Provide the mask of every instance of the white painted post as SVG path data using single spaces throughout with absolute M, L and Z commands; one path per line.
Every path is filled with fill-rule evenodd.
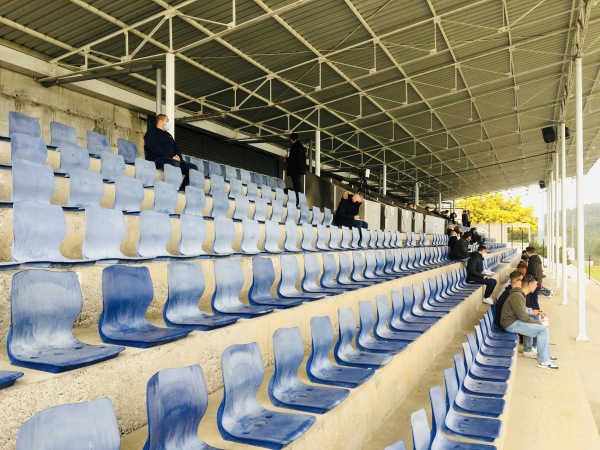
M 559 241 L 560 232 L 559 215 L 559 169 L 558 152 L 555 153 L 554 184 L 554 222 L 554 259 L 556 279 L 556 287 L 560 288 L 561 284 L 560 267 L 559 263 L 560 259 L 559 252 L 560 248 Z
M 166 55 L 166 74 L 165 85 L 166 83 L 165 104 L 166 104 L 165 113 L 169 118 L 171 125 L 170 133 L 175 137 L 175 54 L 170 50 Z
M 384 164 L 382 170 L 382 193 L 383 195 L 387 195 L 387 166 L 388 165 Z
M 567 267 L 567 237 L 566 214 L 566 203 L 565 199 L 566 185 L 566 137 L 565 124 L 564 121 L 561 125 L 561 212 L 562 248 L 562 285 L 561 283 L 562 291 L 562 305 L 568 305 L 568 291 L 566 267 Z
M 162 71 L 161 67 L 157 67 L 156 72 L 156 115 L 158 115 L 162 113 Z
M 418 182 L 416 182 L 415 185 L 415 196 L 414 201 L 415 205 L 419 206 L 419 187 L 420 183 Z
M 315 173 L 316 177 L 321 175 L 321 131 L 316 129 L 315 134 Z

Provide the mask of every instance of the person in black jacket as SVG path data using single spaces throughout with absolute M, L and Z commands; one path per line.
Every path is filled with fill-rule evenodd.
M 543 264 L 540 256 L 535 253 L 535 248 L 532 246 L 530 246 L 525 249 L 525 253 L 528 258 L 528 263 L 526 273 L 526 275 L 532 275 L 538 281 L 537 288 L 531 292 L 531 298 L 529 302 L 532 308 L 538 310 L 540 309 L 539 302 L 538 300 L 541 287 L 542 287 L 543 271 Z
M 481 244 L 476 252 L 472 252 L 467 263 L 467 282 L 469 283 L 482 284 L 486 286 L 483 302 L 490 305 L 494 304 L 494 300 L 491 296 L 496 286 L 497 282 L 495 279 L 489 277 L 483 273 L 484 269 L 483 261 L 484 261 L 483 255 L 487 252 L 487 248 Z
M 359 228 L 361 239 L 360 237 L 359 246 L 362 241 L 363 233 L 363 229 L 368 229 L 368 223 L 364 221 L 360 220 L 359 210 L 363 200 L 363 195 L 359 192 L 355 193 L 345 192 L 340 200 L 334 216 L 333 225 L 340 227 L 343 226 L 350 228 L 354 227 Z
M 454 260 L 463 260 L 469 258 L 469 249 L 468 249 L 470 238 L 471 240 L 471 235 L 469 232 L 465 232 L 462 236 L 453 247 L 451 247 L 452 252 L 450 257 Z
M 155 121 L 156 127 L 148 130 L 144 137 L 144 147 L 145 159 L 154 162 L 157 169 L 162 170 L 165 164 L 171 165 L 180 168 L 184 177 L 180 189 L 182 189 L 189 184 L 189 170 L 192 169 L 198 170 L 198 167 L 194 164 L 189 163 L 183 160 L 182 154 L 169 131 L 171 126 L 168 116 L 162 114 L 158 114 Z
M 501 328 L 500 320 L 501 316 L 501 312 L 504 304 L 510 294 L 512 289 L 520 287 L 520 283 L 524 276 L 518 271 L 516 270 L 510 273 L 508 286 L 506 286 L 504 291 L 500 295 L 496 301 L 494 305 L 494 323 L 497 327 Z
M 287 168 L 287 175 L 291 178 L 293 189 L 296 193 L 303 193 L 302 185 L 301 181 L 306 172 L 306 150 L 299 140 L 297 132 L 290 135 L 291 145 L 288 157 L 286 158 Z M 299 202 L 299 198 L 296 194 L 296 205 L 298 206 Z

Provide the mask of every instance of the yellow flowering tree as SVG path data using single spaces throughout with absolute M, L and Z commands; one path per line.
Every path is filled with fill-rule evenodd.
M 504 196 L 499 193 L 487 194 L 489 195 L 469 197 L 457 201 L 457 207 L 463 209 L 469 210 L 472 223 L 527 223 L 531 224 L 531 232 L 537 231 L 537 218 L 533 215 L 534 207 L 524 207 L 521 203 L 521 198 L 519 197 L 504 200 Z

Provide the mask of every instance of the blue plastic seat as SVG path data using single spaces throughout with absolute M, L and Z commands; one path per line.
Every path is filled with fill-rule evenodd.
M 58 148 L 60 155 L 60 165 L 58 170 L 60 173 L 69 174 L 75 169 L 81 169 L 87 171 L 90 165 L 90 158 L 87 149 L 68 144 L 64 144 Z
M 307 201 L 306 196 L 304 193 L 300 192 L 297 193 L 298 199 L 298 201 L 300 205 L 307 205 Z
M 302 224 L 309 224 L 310 222 L 310 217 L 311 213 L 310 210 L 307 205 L 303 204 L 301 205 L 300 206 L 300 214 L 299 223 Z
M 245 183 L 247 184 L 252 182 L 252 179 L 251 172 L 247 170 L 239 168 L 240 178 L 240 180 Z M 251 184 L 255 184 L 256 186 L 256 182 Z
M 14 160 L 12 167 L 12 202 L 28 200 L 40 203 L 50 204 L 50 199 L 55 189 L 56 185 L 53 171 L 50 166 L 36 163 L 26 160 Z
M 48 157 L 48 152 L 46 144 L 41 138 L 31 136 L 27 134 L 17 133 L 10 133 L 11 145 L 11 163 L 17 160 L 25 160 L 40 164 L 44 164 Z
M 410 306 L 406 305 L 404 301 L 404 295 L 412 297 L 412 294 L 409 287 L 401 292 L 392 290 L 390 294 L 392 302 L 392 314 L 389 321 L 389 325 L 390 329 L 398 331 L 407 331 L 422 332 L 426 331 L 431 327 L 432 323 L 428 321 L 421 321 L 410 313 Z
M 110 152 L 110 144 L 108 136 L 92 131 L 87 131 L 87 148 L 89 155 L 93 155 L 95 156 L 99 155 L 103 152 Z
M 321 250 L 331 250 L 328 243 L 330 238 L 330 232 L 328 227 L 324 225 L 320 224 L 317 227 L 317 236 L 316 249 Z
M 24 114 L 13 111 L 9 111 L 9 115 L 8 119 L 9 125 L 9 134 L 18 133 L 26 134 L 27 135 L 38 138 L 41 136 L 41 129 L 39 121 L 37 118 L 31 117 Z
M 214 262 L 215 285 L 215 290 L 211 299 L 213 311 L 226 314 L 233 314 L 248 318 L 261 315 L 272 312 L 275 308 L 273 306 L 257 305 L 250 305 L 242 303 L 239 298 L 240 292 L 244 284 L 244 276 L 240 260 L 226 259 L 219 259 Z
M 135 159 L 135 178 L 139 179 L 142 183 L 144 187 L 149 187 L 153 186 L 157 175 L 155 163 L 139 157 Z
M 138 148 L 136 143 L 126 140 L 122 138 L 118 138 L 117 141 L 118 154 L 124 158 L 125 163 L 130 164 L 134 164 L 136 159 L 138 156 Z
M 354 349 L 352 345 L 352 341 L 356 333 L 356 322 L 351 308 L 339 308 L 338 312 L 339 322 L 339 329 L 338 340 L 335 345 L 334 352 L 334 356 L 338 364 L 343 365 L 366 367 L 376 369 L 390 362 L 392 358 L 392 353 L 375 353 L 362 351 Z
M 237 169 L 231 166 L 227 165 L 225 165 L 225 171 L 224 175 L 226 181 L 230 181 L 238 179 Z
M 276 183 L 277 187 L 281 189 L 285 189 L 286 185 L 285 180 L 284 180 L 280 178 L 276 178 Z
M 204 175 L 202 176 L 208 177 L 210 173 L 209 174 L 208 166 L 208 162 L 201 158 L 194 156 L 190 156 L 189 158 L 189 162 L 190 162 L 198 167 L 198 171 Z
M 472 334 L 468 334 L 468 343 L 462 343 L 465 364 L 470 373 L 474 378 L 495 381 L 506 381 L 510 377 L 510 373 L 509 369 L 513 360 L 509 357 L 499 357 L 489 356 L 478 351 L 478 347 Z
M 223 399 L 217 414 L 217 423 L 221 434 L 225 439 L 243 444 L 256 445 L 268 448 L 279 449 L 301 436 L 316 421 L 314 416 L 302 414 L 283 413 L 263 408 L 256 400 L 257 392 L 264 379 L 264 368 L 260 351 L 256 343 L 229 346 L 223 353 L 222 358 L 223 383 L 224 387 Z
M 208 403 L 208 394 L 203 374 L 199 364 L 186 367 L 165 369 L 158 372 L 149 379 L 147 386 L 146 394 L 148 425 L 148 438 L 144 446 L 144 450 L 165 450 L 169 449 L 210 450 L 215 449 L 202 441 L 198 436 L 198 427 L 207 409 Z
M 315 205 L 312 208 L 312 218 L 310 223 L 313 225 L 317 225 L 321 224 L 322 218 L 322 213 L 320 209 Z
M 208 330 L 223 327 L 234 323 L 238 320 L 237 316 L 220 314 L 210 315 L 199 309 L 199 302 L 205 291 L 205 281 L 201 266 L 197 264 L 184 262 L 173 262 L 168 265 L 168 294 L 163 313 L 163 319 L 169 327 L 181 328 L 191 330 Z
M 504 399 L 494 398 L 486 398 L 469 395 L 459 390 L 457 375 L 454 367 L 444 370 L 444 375 L 446 391 L 446 403 L 451 408 L 458 412 L 462 412 L 475 415 L 493 417 L 497 417 L 503 413 L 505 409 L 506 403 Z
M 324 227 L 329 230 L 329 241 L 328 245 L 329 249 L 334 250 L 341 250 L 342 231 L 340 227 L 334 226 L 325 227 L 326 225 L 321 225 L 321 227 Z
M 23 372 L 10 371 L 0 370 L 0 389 L 3 389 L 12 386 L 16 380 L 24 376 Z
M 285 227 L 286 235 L 284 243 L 284 249 L 289 252 L 297 252 L 301 251 L 297 244 L 299 238 L 298 227 L 295 222 L 289 222 L 285 221 Z
M 321 284 L 320 269 L 321 268 L 316 255 L 314 254 L 304 254 L 304 276 L 302 280 L 302 287 L 305 292 L 309 292 L 320 293 L 328 295 L 334 295 L 342 293 L 346 291 L 346 289 L 342 287 L 334 288 L 326 287 Z
M 336 280 L 338 284 L 345 286 L 356 288 L 363 287 L 373 283 L 363 283 L 355 281 L 351 278 L 353 268 L 348 254 L 342 251 L 339 255 L 339 269 L 337 272 L 337 278 Z
M 368 241 L 368 248 L 373 249 L 377 248 L 377 246 L 378 234 L 376 229 L 371 229 L 367 235 Z M 364 241 L 363 243 L 363 248 L 364 246 Z
M 338 281 L 338 265 L 333 254 L 329 253 L 322 253 L 323 273 L 320 282 L 323 287 L 330 289 L 342 289 L 347 290 L 356 289 L 360 287 L 359 285 L 352 284 L 347 275 L 346 274 L 346 279 L 350 282 L 346 283 L 342 283 Z M 345 255 L 346 259 L 349 262 L 347 255 Z
M 261 222 L 263 222 L 267 220 L 268 207 L 268 203 L 263 198 L 256 197 L 254 200 L 255 209 L 254 210 L 254 220 Z
M 115 178 L 115 197 L 114 208 L 126 212 L 140 212 L 140 207 L 145 196 L 143 184 L 140 179 L 120 175 Z
M 366 351 L 380 353 L 396 353 L 404 349 L 410 341 L 409 340 L 385 339 L 379 339 L 372 337 L 372 333 L 375 323 L 375 319 L 370 301 L 359 301 L 359 329 L 355 341 L 357 348 Z M 419 335 L 415 333 L 414 338 L 416 339 Z
M 307 223 L 302 223 L 302 230 L 301 249 L 304 251 L 310 251 L 314 252 L 318 250 L 313 243 L 315 239 L 315 230 L 312 225 Z
M 200 170 L 190 169 L 188 174 L 189 178 L 189 185 L 199 189 L 205 192 L 206 184 L 206 179 L 203 172 Z
M 203 216 L 203 211 L 206 205 L 206 199 L 205 194 L 203 190 L 197 187 L 191 185 L 185 186 L 185 197 L 186 201 L 184 209 L 184 214 L 191 215 L 199 216 Z
M 347 248 L 355 249 L 362 248 L 359 246 L 359 242 L 361 237 L 361 232 L 359 228 L 355 227 L 354 227 L 350 229 L 351 236 L 351 240 L 348 245 L 350 246 Z M 367 242 L 366 239 L 365 242 Z
M 219 217 L 226 217 L 228 213 L 230 205 L 229 198 L 225 192 L 216 192 L 212 194 L 212 204 L 210 216 L 214 218 Z
M 77 145 L 77 137 L 75 128 L 63 124 L 59 122 L 52 121 L 50 124 L 50 129 L 51 139 L 50 146 L 59 147 L 63 144 Z
M 175 208 L 178 202 L 178 196 L 177 187 L 171 184 L 161 181 L 154 181 L 154 196 L 153 211 L 170 215 L 174 214 Z
M 207 233 L 205 224 L 202 216 L 197 216 L 186 214 L 180 215 L 180 225 L 181 237 L 178 248 L 179 254 L 180 256 L 189 257 L 197 257 L 207 255 L 203 248 L 203 244 L 206 238 Z
M 331 225 L 332 220 L 333 218 L 332 211 L 328 208 L 324 208 L 323 213 L 323 218 L 322 223 L 327 226 Z
M 243 185 L 241 181 L 242 180 L 234 179 L 236 178 L 229 180 L 229 191 L 228 193 L 229 197 L 233 198 L 239 195 L 241 196 L 243 191 Z
M 387 447 L 386 446 L 384 450 L 406 450 L 406 446 L 404 443 L 404 441 L 399 441 Z
M 242 221 L 242 239 L 240 247 L 241 253 L 253 255 L 260 253 L 262 251 L 258 248 L 258 244 L 260 237 L 260 228 L 259 223 L 255 220 L 244 218 Z
M 275 273 L 272 259 L 258 256 L 252 257 L 252 274 L 253 278 L 251 286 L 248 293 L 248 299 L 251 305 L 262 305 L 273 306 L 277 308 L 285 308 L 295 306 L 301 304 L 305 299 L 301 297 L 296 298 L 290 297 L 289 298 L 278 296 L 276 297 L 272 295 L 271 290 L 275 282 Z
M 283 250 L 280 248 L 279 243 L 281 239 L 281 228 L 279 222 L 274 221 L 270 220 L 265 220 L 265 236 L 264 251 L 270 253 L 281 253 Z
M 149 210 L 144 210 L 140 212 L 140 235 L 137 247 L 137 255 L 141 257 L 153 258 L 164 257 L 169 257 L 173 255 L 168 253 L 166 247 L 172 235 L 171 221 L 169 215 Z
M 265 199 L 270 203 L 274 202 L 273 201 L 273 195 L 271 187 L 267 185 L 263 184 L 261 188 L 261 197 Z M 283 205 L 285 203 L 282 201 L 278 198 L 274 199 Z
M 356 251 L 352 252 L 352 256 L 353 268 L 351 274 L 351 279 L 355 282 L 366 286 L 374 284 L 378 282 L 378 280 L 370 279 L 365 278 L 364 274 L 365 270 L 365 262 L 363 258 L 363 251 Z
M 287 212 L 287 214 L 285 220 L 286 223 L 298 224 L 298 210 L 296 206 L 293 202 L 288 202 L 286 206 Z
M 223 177 L 221 175 L 214 173 L 210 172 L 210 187 L 209 192 L 212 196 L 216 193 L 225 193 L 225 181 Z
M 410 287 L 406 286 L 402 287 L 402 295 L 404 302 L 404 310 L 403 319 L 407 321 L 412 321 L 416 323 L 425 323 L 432 324 L 438 321 L 440 317 L 436 315 L 428 315 L 434 313 L 425 313 L 417 306 L 421 303 L 420 292 L 418 285 L 413 285 L 413 289 L 417 286 L 416 292 L 411 291 Z
M 424 308 L 424 294 L 421 290 L 421 285 L 417 283 L 413 283 L 412 287 L 414 302 L 411 313 L 418 317 L 430 318 L 434 318 L 438 319 L 444 317 L 448 312 L 437 312 L 428 310 Z
M 114 182 L 117 177 L 124 175 L 126 167 L 125 162 L 123 156 L 114 154 L 110 152 L 104 152 L 100 155 L 101 165 L 101 169 L 100 173 L 102 177 L 102 179 L 110 183 Z
M 507 384 L 503 382 L 498 382 L 483 380 L 479 380 L 472 377 L 468 372 L 463 356 L 460 354 L 454 354 L 454 364 L 458 379 L 458 383 L 462 392 L 472 395 L 487 397 L 501 398 L 507 393 Z
M 240 194 L 235 194 L 233 219 L 239 221 L 249 218 L 250 208 L 250 202 L 247 197 Z
M 270 219 L 279 223 L 282 223 L 283 221 L 284 208 L 282 203 L 278 201 L 273 201 L 271 204 L 271 215 Z
M 98 206 L 104 194 L 104 184 L 101 175 L 95 172 L 91 172 L 81 169 L 73 169 L 70 174 L 70 191 L 67 203 L 69 207 L 74 207 L 83 209 L 90 206 Z
M 329 358 L 329 354 L 334 344 L 334 331 L 329 316 L 321 316 L 311 317 L 310 326 L 311 326 L 312 348 L 311 353 L 307 361 L 306 369 L 309 380 L 316 383 L 353 388 L 363 383 L 374 375 L 375 371 L 369 368 L 340 366 L 332 363 Z
M 482 336 L 480 327 L 476 325 L 476 333 L 477 339 L 476 341 L 472 334 L 469 333 L 473 342 L 476 342 L 476 347 L 479 353 L 487 357 L 502 358 L 511 359 L 514 355 L 514 349 L 511 347 L 505 347 L 499 346 L 499 343 L 506 342 L 510 345 L 514 345 L 514 342 L 500 341 L 493 341 L 497 344 L 493 345 L 489 345 L 487 342 L 489 341 L 484 341 Z
M 322 414 L 341 403 L 348 395 L 350 391 L 346 389 L 315 386 L 304 383 L 298 378 L 298 371 L 304 357 L 304 346 L 298 327 L 292 328 L 281 328 L 276 330 L 273 335 L 274 373 L 269 383 L 268 390 L 271 401 L 275 406 Z
M 246 195 L 249 199 L 254 200 L 259 197 L 258 196 L 258 188 L 256 184 L 248 180 L 244 180 L 242 179 L 241 181 L 246 183 L 247 188 Z
M 7 340 L 8 358 L 13 365 L 56 373 L 83 367 L 116 357 L 125 348 L 121 347 L 98 345 L 88 345 L 75 338 L 72 333 L 72 327 L 82 308 L 82 295 L 77 275 L 73 272 L 56 272 L 44 270 L 26 270 L 16 273 L 12 278 L 11 301 L 11 324 Z
M 120 434 L 117 420 L 112 403 L 107 397 L 91 401 L 78 403 L 63 404 L 46 409 L 36 414 L 22 424 L 17 437 L 16 450 L 49 449 L 76 450 L 84 448 L 89 449 L 120 450 Z
M 505 336 L 501 336 L 497 337 L 499 335 L 497 333 L 491 334 L 487 323 L 485 319 L 488 316 L 484 316 L 484 319 L 479 319 L 480 325 L 475 327 L 477 335 L 478 342 L 480 342 L 490 346 L 491 347 L 511 349 L 511 350 L 516 347 L 516 343 L 514 339 L 511 340 L 510 337 L 506 340 Z
M 407 328 L 406 330 L 394 330 L 388 327 L 390 319 L 390 310 L 387 297 L 379 295 L 376 297 L 377 319 L 373 328 L 374 337 L 381 339 L 396 340 L 401 340 L 406 342 L 410 342 L 416 340 L 424 330 Z
M 264 181 L 263 175 L 257 172 L 253 172 L 253 180 L 257 185 L 260 189 L 263 185 Z
M 213 253 L 217 255 L 231 255 L 235 252 L 232 246 L 236 235 L 235 227 L 232 219 L 221 216 L 215 217 L 213 222 L 214 230 Z
M 103 342 L 142 348 L 147 348 L 181 339 L 189 334 L 190 330 L 171 328 L 162 328 L 152 325 L 146 318 L 146 312 L 154 296 L 154 291 L 148 267 L 115 266 L 106 267 L 102 273 L 102 285 L 103 309 L 99 321 L 99 331 Z
M 163 168 L 164 182 L 174 186 L 178 191 L 183 181 L 183 175 L 181 169 L 178 167 L 167 164 L 165 164 Z
M 222 168 L 222 167 L 219 163 L 212 161 L 207 161 L 208 165 L 208 171 L 210 175 L 217 175 L 223 177 L 224 175 Z
M 286 298 L 302 298 L 306 300 L 314 300 L 324 298 L 327 294 L 321 293 L 300 291 L 296 288 L 296 284 L 300 276 L 299 266 L 295 255 L 282 255 L 280 258 L 281 274 L 280 281 L 277 289 L 279 296 Z

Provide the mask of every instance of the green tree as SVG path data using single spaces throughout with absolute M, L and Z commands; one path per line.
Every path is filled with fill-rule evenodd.
M 459 199 L 456 207 L 468 210 L 470 213 L 472 223 L 530 223 L 532 232 L 537 230 L 537 218 L 533 215 L 534 207 L 524 207 L 521 203 L 521 198 L 518 197 L 505 200 L 502 194 L 498 193 L 494 193 L 483 196 L 468 197 L 463 199 Z

